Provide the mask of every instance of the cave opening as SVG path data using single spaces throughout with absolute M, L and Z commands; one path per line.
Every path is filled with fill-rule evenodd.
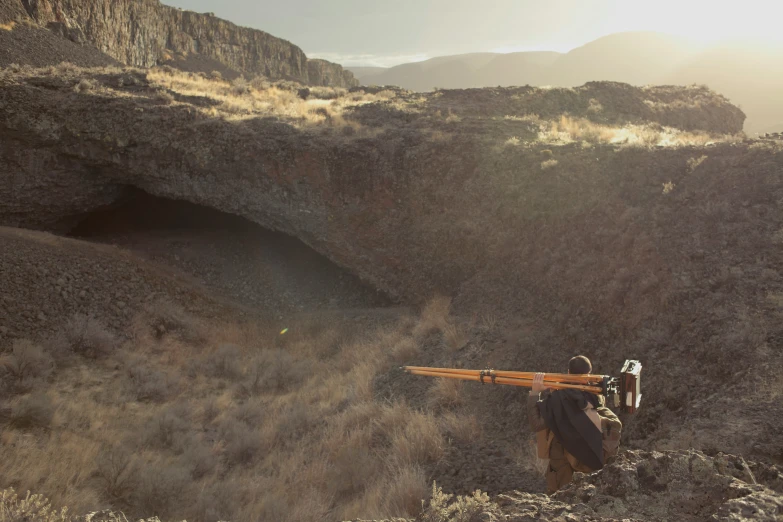
M 384 307 L 391 304 L 390 299 L 293 236 L 267 229 L 242 217 L 190 202 L 159 197 L 135 188 L 129 188 L 122 197 L 109 207 L 96 210 L 81 217 L 68 235 L 78 239 L 111 244 L 130 250 L 148 260 L 180 271 L 204 285 L 247 305 L 279 312 L 314 311 L 323 309 Z

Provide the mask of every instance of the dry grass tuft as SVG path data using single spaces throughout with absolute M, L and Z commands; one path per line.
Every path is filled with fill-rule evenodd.
M 421 510 L 422 499 L 426 498 L 428 491 L 426 475 L 420 466 L 407 466 L 398 469 L 389 480 L 385 488 L 385 510 L 390 516 L 399 517 L 406 517 L 417 515 Z
M 398 342 L 394 344 L 391 350 L 391 356 L 394 362 L 400 364 L 411 360 L 420 354 L 420 347 L 418 343 L 414 338 L 404 337 Z
M 405 423 L 396 430 L 392 437 L 393 458 L 403 466 L 426 464 L 436 461 L 443 456 L 445 448 L 445 442 L 437 421 L 432 417 L 423 413 L 416 412 L 409 415 Z
M 28 340 L 21 339 L 14 341 L 11 354 L 0 358 L 0 375 L 16 388 L 16 392 L 25 392 L 31 390 L 39 379 L 45 379 L 54 370 L 54 362 L 51 356 L 40 347 Z
M 11 427 L 19 429 L 25 429 L 48 428 L 54 416 L 55 408 L 51 398 L 47 395 L 41 392 L 37 392 L 19 399 L 11 406 L 10 423 Z
M 452 352 L 458 351 L 468 343 L 468 336 L 462 327 L 456 324 L 451 323 L 446 325 L 443 329 L 443 334 L 446 345 Z
M 498 320 L 496 316 L 490 313 L 482 313 L 479 319 L 479 326 L 483 331 L 488 332 L 494 331 L 498 324 Z
M 162 300 L 156 302 L 148 308 L 146 318 L 154 336 L 159 339 L 167 335 L 174 335 L 186 342 L 191 343 L 198 343 L 203 342 L 206 336 L 203 324 L 192 315 L 186 311 L 182 306 L 166 300 Z
M 74 86 L 74 91 L 78 93 L 84 93 L 93 91 L 97 89 L 99 85 L 95 81 L 88 79 L 82 79 Z
M 703 155 L 698 158 L 691 158 L 687 160 L 687 164 L 688 172 L 691 173 L 695 171 L 702 163 L 708 159 L 708 156 Z
M 460 442 L 465 443 L 475 442 L 483 437 L 483 432 L 482 427 L 477 418 L 473 415 L 460 414 L 453 412 L 447 412 L 440 420 L 442 430 L 451 438 Z
M 69 353 L 74 353 L 89 359 L 96 359 L 105 357 L 111 354 L 118 348 L 119 342 L 116 336 L 100 321 L 93 317 L 81 314 L 75 314 L 58 334 L 50 342 L 52 351 L 58 356 L 63 356 Z
M 419 336 L 428 334 L 437 331 L 444 331 L 448 325 L 451 303 L 451 298 L 443 296 L 435 296 L 425 304 L 422 310 L 419 321 L 414 330 L 415 335 Z
M 442 378 L 437 378 L 430 389 L 429 400 L 430 406 L 439 409 L 451 409 L 462 405 L 464 401 L 461 393 L 463 388 L 464 382 L 456 379 Z
M 16 25 L 16 21 L 9 21 L 9 22 L 1 24 L 0 25 L 0 30 L 11 31 L 13 30 Z
M 552 159 L 545 161 L 541 163 L 541 169 L 543 170 L 547 170 L 554 167 L 558 165 L 558 160 Z

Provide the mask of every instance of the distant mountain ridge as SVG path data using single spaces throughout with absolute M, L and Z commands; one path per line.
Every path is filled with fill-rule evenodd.
M 300 48 L 289 42 L 259 30 L 241 27 L 210 14 L 202 14 L 166 6 L 155 0 L 0 0 L 0 23 L 28 17 L 43 27 L 48 27 L 79 41 L 87 41 L 109 56 L 127 65 L 146 67 L 167 63 L 189 70 L 215 65 L 227 71 L 233 76 L 244 75 L 248 78 L 263 75 L 271 79 L 289 79 L 308 84 L 350 87 L 358 84 L 352 73 L 337 64 L 321 60 L 310 60 Z
M 764 52 L 732 46 L 701 48 L 681 38 L 654 32 L 630 32 L 608 35 L 566 53 L 551 52 L 483 53 L 439 57 L 421 62 L 404 64 L 389 68 L 352 68 L 362 85 L 396 85 L 416 91 L 427 91 L 436 88 L 471 88 L 527 85 L 572 87 L 591 81 L 618 81 L 635 85 L 660 84 L 705 84 L 741 106 L 749 117 L 744 130 L 749 133 L 783 129 L 783 52 Z

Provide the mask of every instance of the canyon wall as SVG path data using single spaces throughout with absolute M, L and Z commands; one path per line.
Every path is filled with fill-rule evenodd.
M 200 14 L 163 5 L 157 0 L 19 0 L 29 15 L 40 25 L 58 28 L 65 26 L 71 34 L 78 32 L 90 43 L 108 55 L 125 64 L 141 67 L 150 67 L 171 60 L 173 55 L 185 60 L 193 56 L 201 56 L 218 62 L 248 78 L 262 75 L 272 79 L 289 79 L 308 84 L 347 87 L 358 85 L 352 74 L 339 65 L 321 60 L 309 60 L 301 49 L 289 42 L 262 31 L 238 26 L 209 14 Z M 11 0 L 4 0 L 3 14 L 20 13 Z

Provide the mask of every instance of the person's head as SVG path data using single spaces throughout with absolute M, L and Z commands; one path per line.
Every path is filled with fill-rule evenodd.
M 570 359 L 568 366 L 568 373 L 576 375 L 583 374 L 590 374 L 592 371 L 592 366 L 590 361 L 587 357 L 579 355 L 581 356 L 576 356 Z

